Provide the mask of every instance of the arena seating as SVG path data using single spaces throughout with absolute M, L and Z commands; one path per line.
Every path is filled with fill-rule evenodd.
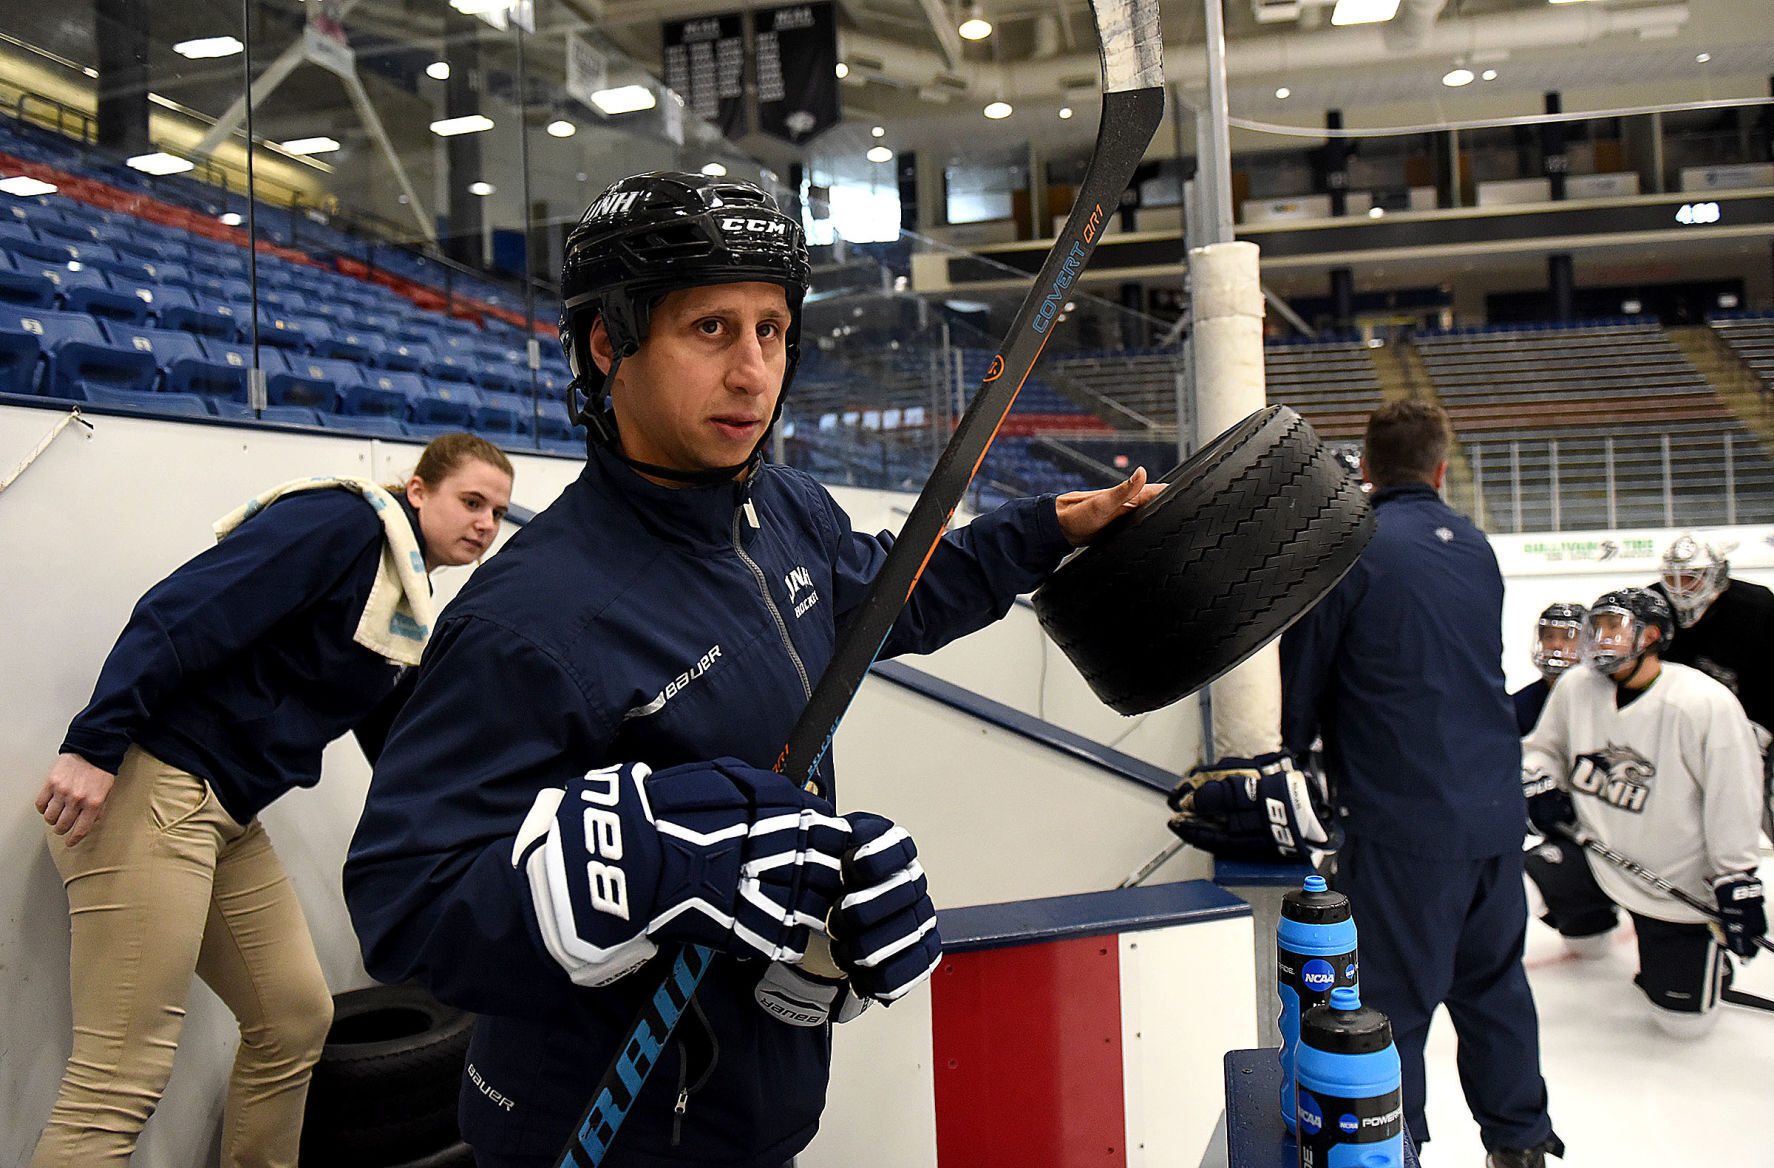
M 1764 390 L 1774 392 L 1774 314 L 1721 313 L 1710 316 L 1707 323 L 1743 363 L 1758 376 Z

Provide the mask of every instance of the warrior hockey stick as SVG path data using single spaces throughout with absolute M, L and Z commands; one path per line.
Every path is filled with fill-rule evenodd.
M 1591 836 L 1568 834 L 1568 838 L 1651 887 L 1675 899 L 1716 922 L 1722 922 L 1723 918 L 1718 909 L 1671 883 L 1666 879 L 1635 861 L 1613 850 Z M 1754 943 L 1764 950 L 1774 952 L 1774 943 L 1763 936 L 1754 938 Z
M 1164 99 L 1158 0 L 1091 0 L 1103 74 L 1103 102 L 1095 147 L 1073 207 L 993 361 L 822 674 L 774 767 L 803 786 L 812 782 L 834 734 L 1023 385 L 1163 116 Z M 671 971 L 636 1018 L 559 1161 L 560 1168 L 598 1166 L 713 955 L 688 946 L 674 957 Z

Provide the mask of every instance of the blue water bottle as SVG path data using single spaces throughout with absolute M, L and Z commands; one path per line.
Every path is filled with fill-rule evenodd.
M 1296 1119 L 1294 1089 L 1296 1052 L 1303 1012 L 1326 1000 L 1336 986 L 1356 987 L 1358 974 L 1356 929 L 1347 897 L 1328 889 L 1324 879 L 1316 875 L 1305 878 L 1303 889 L 1290 892 L 1283 899 L 1277 933 L 1277 986 L 1280 1002 L 1281 1113 L 1290 1132 L 1294 1130 Z
M 1327 1002 L 1310 1008 L 1303 1016 L 1297 1058 L 1297 1132 L 1300 1168 L 1403 1168 L 1403 1126 L 1400 1061 L 1393 1043 L 1390 1022 L 1382 1011 L 1361 1005 L 1358 989 L 1340 986 L 1332 991 Z

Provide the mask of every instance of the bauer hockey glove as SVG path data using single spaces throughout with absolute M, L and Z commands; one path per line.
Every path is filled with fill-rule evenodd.
M 1189 844 L 1226 859 L 1272 860 L 1334 850 L 1341 841 L 1330 812 L 1328 793 L 1321 779 L 1302 771 L 1287 752 L 1273 752 L 1248 759 L 1228 757 L 1209 765 L 1193 767 L 1167 797 L 1175 814 L 1168 823 L 1171 830 Z
M 1579 824 L 1574 803 L 1570 794 L 1559 786 L 1556 779 L 1545 771 L 1524 771 L 1522 777 L 1523 791 L 1527 801 L 1527 816 L 1532 829 L 1543 837 L 1549 839 L 1568 838 Z
M 512 852 L 512 865 L 525 871 L 544 947 L 578 985 L 606 985 L 645 964 L 661 941 L 698 944 L 736 955 L 791 962 L 801 959 L 812 929 L 821 929 L 840 888 L 841 859 L 850 842 L 850 826 L 827 803 L 776 773 L 726 758 L 653 772 L 643 764 L 624 764 L 590 772 L 559 789 L 541 790 L 522 826 Z
M 832 955 L 860 996 L 890 1004 L 930 977 L 941 958 L 941 946 L 934 907 L 927 892 L 927 881 L 910 834 L 886 818 L 866 811 L 844 816 L 851 828 L 852 851 L 845 857 L 842 872 L 843 892 L 831 919 Z
M 1753 873 L 1742 872 L 1725 875 L 1714 880 L 1712 886 L 1719 908 L 1720 919 L 1716 927 L 1723 935 L 1722 940 L 1732 953 L 1743 958 L 1753 957 L 1758 952 L 1757 939 L 1764 937 L 1767 929 L 1762 884 Z

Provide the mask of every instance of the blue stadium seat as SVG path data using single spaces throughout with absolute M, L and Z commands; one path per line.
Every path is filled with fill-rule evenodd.
M 188 333 L 113 320 L 101 322 L 101 330 L 111 344 L 119 348 L 128 348 L 151 353 L 161 374 L 160 386 L 164 391 L 193 392 L 188 376 L 176 379 L 171 375 L 176 365 L 194 363 L 201 365 L 208 361 L 196 338 Z
M 481 373 L 481 363 L 468 354 L 467 350 L 453 350 L 444 348 L 438 350 L 437 360 L 420 371 L 435 380 L 466 383 L 478 381 Z
M 429 345 L 412 342 L 403 342 L 397 337 L 390 337 L 390 343 L 374 356 L 378 367 L 391 370 L 410 372 L 419 372 L 435 364 L 437 359 L 435 352 Z
M 189 378 L 189 389 L 211 397 L 246 401 L 248 391 L 248 371 L 253 367 L 254 351 L 252 345 L 205 337 L 198 342 L 207 360 L 202 366 L 175 366 L 173 378 Z M 261 345 L 258 350 L 258 362 L 268 378 L 287 371 L 281 350 Z
M 317 356 L 342 359 L 362 364 L 375 364 L 375 358 L 388 344 L 387 338 L 381 334 L 365 329 L 343 326 L 335 322 L 331 335 L 318 338 L 314 343 L 312 351 Z
M 81 312 L 98 318 L 139 324 L 147 321 L 150 311 L 150 301 L 142 295 L 150 290 L 145 286 L 131 284 L 120 279 L 115 285 L 93 270 L 85 269 L 78 273 L 66 273 L 59 287 L 63 310 Z M 71 280 L 66 277 L 76 275 L 84 278 Z
M 98 322 L 89 316 L 63 312 L 37 312 L 15 316 L 9 311 L 5 324 L 17 319 L 20 330 L 38 333 L 48 362 L 39 389 L 45 395 L 78 400 L 84 398 L 86 389 L 97 387 L 142 393 L 153 392 L 158 378 L 158 366 L 152 353 L 112 344 L 101 331 Z
M 411 437 L 427 441 L 447 434 L 463 432 L 464 427 L 446 423 L 422 423 L 408 421 L 405 425 L 405 431 Z
M 65 241 L 77 247 L 101 244 L 103 238 L 98 228 L 90 222 L 68 221 L 54 214 L 32 216 L 31 225 L 43 242 L 58 242 Z
M 84 383 L 81 387 L 81 400 L 98 405 L 124 406 L 133 409 L 141 409 L 163 414 L 198 417 L 212 417 L 203 398 L 193 394 L 177 393 L 163 393 L 145 394 L 102 384 Z
M 359 367 L 344 360 L 314 357 L 289 353 L 284 355 L 288 371 L 268 377 L 268 400 L 274 404 L 300 405 L 327 412 L 335 411 L 341 394 L 348 387 L 363 384 L 363 378 Z
M 0 303 L 43 309 L 55 309 L 58 289 L 56 282 L 40 272 L 5 271 L 0 271 Z
M 542 437 L 539 441 L 539 448 L 554 453 L 574 456 L 584 460 L 587 455 L 587 448 L 583 439 L 570 438 L 566 439 Z
M 480 393 L 465 383 L 437 381 L 424 381 L 425 392 L 411 399 L 409 418 L 412 422 L 449 424 L 465 428 L 471 426 L 475 413 L 482 405 Z
M 270 405 L 258 412 L 245 402 L 228 400 L 210 400 L 209 405 L 216 416 L 229 419 L 282 424 L 319 425 L 317 411 L 311 408 L 292 405 Z
M 42 315 L 43 309 L 0 302 L 0 392 L 27 394 L 36 392 L 38 372 L 44 350 L 42 325 L 35 319 Z
M 40 240 L 33 229 L 23 222 L 14 220 L 0 220 L 0 249 L 10 253 L 14 258 L 22 257 L 65 265 L 77 258 L 74 248 L 63 242 L 46 243 Z
M 364 380 L 358 384 L 345 387 L 341 392 L 338 413 L 350 415 L 379 415 L 400 419 L 406 418 L 410 400 L 426 395 L 425 382 L 415 372 L 364 370 Z
M 261 344 L 285 349 L 307 351 L 315 328 L 310 319 L 283 315 L 275 306 L 260 303 L 258 319 L 258 338 Z
M 543 439 L 573 439 L 578 428 L 572 420 L 566 404 L 558 400 L 545 399 L 536 403 L 533 419 L 533 423 L 537 436 Z
M 317 420 L 323 428 L 393 438 L 407 438 L 408 434 L 402 422 L 395 417 L 381 414 L 343 413 L 339 414 L 317 414 Z
M 193 293 L 191 304 L 183 304 L 172 297 L 154 314 L 160 327 L 176 328 L 204 337 L 233 342 L 244 333 L 243 322 L 235 305 L 207 294 Z
M 194 277 L 186 264 L 175 262 L 161 261 L 152 264 L 158 283 L 164 286 L 171 286 L 189 289 L 193 284 Z
M 512 434 L 530 432 L 531 405 L 528 399 L 518 394 L 498 391 L 482 390 L 480 394 L 481 404 L 473 413 L 471 423 L 472 429 L 485 433 Z

